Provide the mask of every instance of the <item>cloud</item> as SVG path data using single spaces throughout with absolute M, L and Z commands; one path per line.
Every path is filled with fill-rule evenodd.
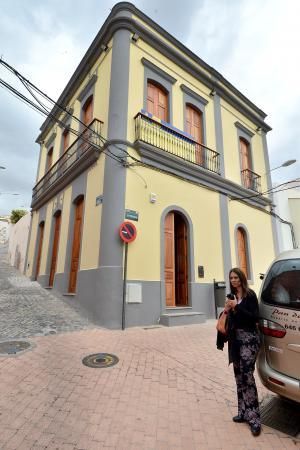
M 300 14 L 300 3 L 296 0 L 289 0 L 285 2 L 277 0 L 232 1 L 217 0 L 213 2 L 206 0 L 202 8 L 194 17 L 187 43 L 198 55 L 215 68 L 247 97 L 268 114 L 267 121 L 273 129 L 268 135 L 269 151 L 271 163 L 271 167 L 276 167 L 286 160 L 300 157 L 300 151 L 297 147 L 299 132 L 300 111 L 299 106 L 300 95 L 299 82 L 299 60 L 298 55 L 300 44 L 300 32 L 298 21 Z M 287 168 L 273 172 L 273 178 L 277 181 L 282 181 L 299 176 L 299 163 Z

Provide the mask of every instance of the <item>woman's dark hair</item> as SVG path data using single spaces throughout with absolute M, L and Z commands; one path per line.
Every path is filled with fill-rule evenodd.
M 232 268 L 229 273 L 229 281 L 230 279 L 230 275 L 233 271 L 239 278 L 241 283 L 241 287 L 243 292 L 243 296 L 247 295 L 249 292 L 249 288 L 247 279 L 243 271 L 239 268 Z M 230 281 L 230 289 L 233 294 L 236 294 L 236 290 L 232 285 Z

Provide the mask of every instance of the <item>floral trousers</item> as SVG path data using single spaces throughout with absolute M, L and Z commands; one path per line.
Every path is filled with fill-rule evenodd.
M 242 417 L 251 425 L 259 426 L 261 425 L 257 390 L 254 377 L 255 363 L 260 345 L 260 340 L 257 332 L 251 332 L 239 329 L 236 332 L 236 336 L 239 346 L 239 360 L 233 362 L 234 373 L 237 387 L 238 407 L 238 415 Z

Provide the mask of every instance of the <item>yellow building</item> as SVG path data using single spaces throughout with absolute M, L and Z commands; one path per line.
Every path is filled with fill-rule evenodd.
M 251 288 L 259 290 L 259 273 L 264 271 L 276 252 L 277 244 L 273 219 L 270 213 L 272 203 L 271 198 L 263 194 L 270 186 L 269 167 L 266 135 L 270 128 L 265 122 L 266 115 L 216 71 L 130 3 L 123 2 L 115 5 L 60 97 L 52 113 L 43 124 L 37 140 L 41 145 L 37 181 L 33 190 L 31 231 L 27 260 L 27 275 L 38 280 L 44 287 L 53 287 L 62 293 L 74 296 L 74 303 L 80 303 L 106 327 L 117 328 L 122 325 L 125 244 L 119 238 L 119 226 L 126 219 L 135 225 L 138 237 L 128 245 L 126 297 L 126 326 L 161 324 L 197 323 L 215 315 L 215 281 L 227 280 L 230 267 L 239 266 L 246 272 Z

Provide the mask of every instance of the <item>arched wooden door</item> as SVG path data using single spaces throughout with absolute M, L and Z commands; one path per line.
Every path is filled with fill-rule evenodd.
M 165 247 L 165 280 L 166 302 L 167 307 L 175 306 L 175 256 L 174 233 L 174 212 L 169 212 L 165 219 L 164 235 Z
M 240 268 L 244 273 L 247 279 L 248 279 L 249 272 L 248 267 L 247 246 L 247 239 L 245 231 L 241 226 L 237 230 L 237 242 L 238 250 L 239 266 Z
M 187 228 L 185 222 L 180 214 L 175 214 L 175 274 L 176 306 L 186 306 L 188 303 L 188 266 L 187 243 Z
M 37 260 L 36 264 L 35 281 L 38 278 L 40 270 L 40 265 L 42 249 L 43 244 L 44 232 L 44 222 L 41 222 L 39 226 L 38 235 L 38 245 Z
M 203 147 L 199 144 L 203 144 L 203 132 L 202 113 L 192 106 L 193 105 L 186 104 L 186 127 L 187 133 L 189 133 L 197 143 L 196 146 L 195 157 L 196 163 L 202 166 L 204 165 L 204 156 Z
M 73 236 L 72 251 L 71 264 L 69 282 L 69 293 L 75 293 L 76 289 L 77 276 L 79 265 L 80 252 L 81 242 L 82 222 L 83 218 L 83 211 L 84 199 L 82 198 L 75 204 L 75 215 Z
M 165 247 L 165 282 L 166 304 L 167 307 L 178 306 L 186 306 L 188 303 L 188 263 L 187 240 L 187 226 L 181 214 L 175 212 L 171 212 L 167 214 L 165 221 L 164 233 Z
M 53 286 L 54 278 L 56 271 L 57 258 L 59 241 L 60 232 L 61 218 L 61 212 L 58 212 L 55 217 L 54 232 L 52 251 L 51 263 L 49 281 L 49 286 Z

